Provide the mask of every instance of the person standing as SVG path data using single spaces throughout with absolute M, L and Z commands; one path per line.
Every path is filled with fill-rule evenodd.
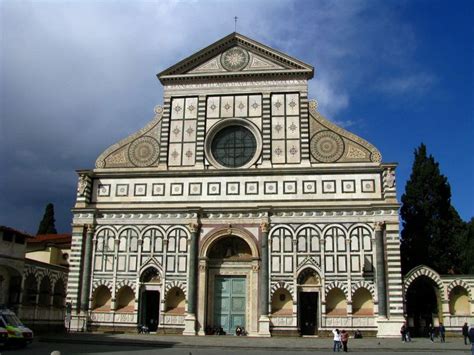
M 347 332 L 343 329 L 340 336 L 341 338 L 341 342 L 343 347 L 343 351 L 346 352 L 348 351 L 348 347 L 347 346 L 349 338 L 349 333 Z
M 462 328 L 462 333 L 464 340 L 464 344 L 467 345 L 468 345 L 468 332 L 469 328 L 467 322 L 465 323 L 464 324 Z
M 440 323 L 439 327 L 439 331 L 440 339 L 441 343 L 445 343 L 445 328 L 443 324 L 444 323 Z
M 332 331 L 334 335 L 333 341 L 334 339 L 333 352 L 338 352 L 340 351 L 341 343 L 341 338 L 339 329 L 335 329 Z

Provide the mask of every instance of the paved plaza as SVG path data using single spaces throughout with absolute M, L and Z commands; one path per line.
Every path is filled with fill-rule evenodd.
M 155 353 L 166 354 L 215 354 L 219 353 L 236 354 L 247 352 L 264 354 L 274 352 L 282 352 L 303 354 L 308 353 L 325 353 L 332 352 L 333 342 L 331 338 L 308 337 L 283 337 L 261 338 L 226 336 L 217 336 L 195 337 L 150 334 L 146 335 L 130 334 L 84 333 L 73 333 L 62 335 L 50 335 L 38 336 L 35 342 L 26 351 L 14 352 L 29 354 L 33 351 L 36 354 L 45 354 L 53 350 L 70 349 L 66 352 L 61 353 L 96 353 L 107 352 L 118 353 L 123 352 L 141 354 Z M 362 352 L 374 354 L 384 354 L 404 352 L 409 354 L 442 352 L 449 353 L 470 353 L 471 347 L 464 345 L 462 337 L 448 338 L 444 344 L 437 341 L 433 343 L 424 338 L 417 338 L 409 343 L 404 343 L 397 339 L 366 338 L 360 339 L 349 339 L 349 352 Z

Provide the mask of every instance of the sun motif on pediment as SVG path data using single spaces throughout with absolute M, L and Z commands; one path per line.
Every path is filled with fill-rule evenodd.
M 221 59 L 221 63 L 224 69 L 228 71 L 239 71 L 246 67 L 249 61 L 249 56 L 248 52 L 243 49 L 238 47 L 235 47 L 228 50 L 222 54 Z

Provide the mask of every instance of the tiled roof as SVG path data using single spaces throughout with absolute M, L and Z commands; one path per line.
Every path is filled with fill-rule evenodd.
M 28 244 L 39 243 L 70 243 L 71 241 L 71 234 L 65 233 L 63 234 L 44 234 L 38 235 L 32 239 L 28 240 Z

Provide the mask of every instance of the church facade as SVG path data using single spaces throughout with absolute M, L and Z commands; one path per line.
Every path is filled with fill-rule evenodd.
M 230 335 L 240 326 L 251 336 L 269 336 L 273 334 L 316 334 L 338 327 L 376 332 L 378 336 L 398 336 L 403 319 L 403 289 L 400 265 L 398 204 L 396 200 L 395 163 L 382 163 L 380 152 L 368 142 L 329 121 L 318 112 L 317 102 L 308 99 L 308 82 L 314 75 L 314 67 L 237 33 L 232 33 L 157 75 L 164 88 L 163 105 L 155 107 L 154 116 L 147 126 L 109 148 L 99 156 L 94 169 L 78 171 L 79 181 L 74 209 L 71 257 L 67 297 L 72 306 L 72 328 L 134 328 L 143 324 L 153 331 L 200 335 L 211 334 L 220 328 Z

